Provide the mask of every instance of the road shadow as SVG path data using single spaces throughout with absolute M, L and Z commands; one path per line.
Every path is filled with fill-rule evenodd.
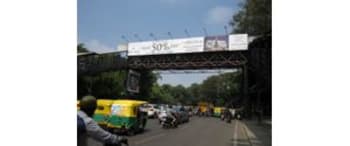
M 152 130 L 147 128 L 145 129 L 142 131 L 141 131 L 138 133 L 136 134 L 142 134 L 147 133 L 151 131 Z
M 145 134 L 146 133 L 148 133 L 152 130 L 150 129 L 145 129 L 142 131 L 135 132 L 133 135 L 130 135 L 126 132 L 113 132 L 113 134 L 116 134 L 122 136 L 132 137 Z
M 256 121 L 249 121 L 247 120 L 243 122 L 247 125 L 246 126 L 247 129 L 244 130 L 250 129 L 248 130 L 254 133 L 255 137 L 250 137 L 250 140 L 252 144 L 264 146 L 271 146 L 272 144 L 272 124 L 269 124 L 259 123 Z

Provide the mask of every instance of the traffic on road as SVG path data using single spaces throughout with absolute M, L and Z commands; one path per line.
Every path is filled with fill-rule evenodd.
M 241 127 L 237 128 L 237 124 L 243 124 L 239 121 L 242 117 L 235 109 L 222 107 L 214 107 L 212 104 L 201 102 L 196 105 L 184 105 L 178 104 L 174 105 L 166 104 L 154 104 L 139 100 L 125 99 L 112 100 L 104 99 L 98 99 L 96 102 L 96 109 L 91 117 L 101 128 L 110 133 L 122 137 L 128 141 L 123 144 L 138 146 L 148 146 L 179 145 L 183 146 L 187 145 L 196 146 L 213 146 L 211 145 L 225 146 L 229 144 L 235 144 L 234 136 L 246 137 L 246 143 L 249 144 L 247 136 L 243 135 L 245 129 Z M 92 145 L 99 146 L 108 145 L 92 138 L 87 141 L 88 145 Z M 78 110 L 81 110 L 80 102 L 78 100 Z

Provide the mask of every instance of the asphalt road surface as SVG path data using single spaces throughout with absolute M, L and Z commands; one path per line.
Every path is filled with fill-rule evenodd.
M 244 124 L 240 121 L 233 120 L 229 123 L 222 121 L 218 118 L 208 117 L 192 117 L 188 123 L 181 124 L 178 128 L 170 129 L 163 129 L 156 119 L 149 119 L 144 132 L 133 136 L 128 137 L 130 146 L 259 146 L 259 144 L 250 142 L 253 140 L 249 136 L 251 134 Z M 99 144 L 92 144 L 95 146 L 99 146 Z
M 192 117 L 189 123 L 182 124 L 178 128 L 172 129 L 162 129 L 157 120 L 149 119 L 145 132 L 138 135 L 133 136 L 129 137 L 130 146 L 250 146 L 251 144 L 249 140 L 245 131 L 244 127 L 241 122 L 233 120 L 230 124 L 223 121 L 217 118 L 205 117 Z

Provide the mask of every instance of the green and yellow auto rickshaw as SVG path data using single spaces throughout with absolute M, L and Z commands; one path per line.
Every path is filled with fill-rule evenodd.
M 208 103 L 206 102 L 199 102 L 198 104 L 199 110 L 199 114 L 198 112 L 199 116 L 203 116 L 207 113 L 208 109 Z
M 113 100 L 105 99 L 98 99 L 97 102 L 97 107 L 94 113 L 93 118 L 101 127 L 105 128 L 107 127 L 108 119 L 109 121 L 109 116 L 111 112 L 111 106 L 113 102 Z
M 119 99 L 121 100 L 114 100 L 111 106 L 111 112 L 107 126 L 110 131 L 117 133 L 126 133 L 129 135 L 133 135 L 138 132 L 142 132 L 144 129 L 147 122 L 147 113 L 141 111 L 140 107 L 147 103 L 148 102 L 136 100 Z
M 213 112 L 213 107 L 214 107 L 212 103 L 206 102 L 200 102 L 198 103 L 199 111 L 199 116 L 212 116 Z
M 77 104 L 77 110 L 81 109 L 80 108 L 80 101 L 78 99 Z
M 214 117 L 220 117 L 224 109 L 224 107 L 214 107 Z

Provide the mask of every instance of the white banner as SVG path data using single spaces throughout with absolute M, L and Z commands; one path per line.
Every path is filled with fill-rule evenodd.
M 153 41 L 137 42 L 133 42 L 128 44 L 128 56 L 156 55 L 165 54 L 170 54 L 191 53 L 213 51 L 225 51 L 248 50 L 248 34 L 233 34 L 235 35 L 223 36 L 215 36 L 199 37 L 187 38 L 177 39 L 165 40 Z
M 117 47 L 117 51 L 120 52 L 127 51 L 128 49 L 128 44 L 119 44 Z
M 229 38 L 229 49 L 230 51 L 241 50 L 248 50 L 248 35 L 246 34 L 236 34 L 234 35 L 230 35 Z
M 195 37 L 193 38 L 177 39 L 167 40 L 151 41 L 141 42 L 137 42 L 129 43 L 128 46 L 128 56 L 152 55 L 165 54 L 170 54 L 187 53 L 198 52 L 202 52 L 204 47 L 204 37 Z

